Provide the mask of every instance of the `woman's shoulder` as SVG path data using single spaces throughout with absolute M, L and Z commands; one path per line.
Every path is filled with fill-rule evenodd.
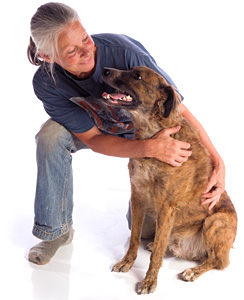
M 146 51 L 146 50 L 142 44 L 138 41 L 124 34 L 106 33 L 100 33 L 102 34 L 97 34 L 91 35 L 94 41 L 97 46 L 114 47 L 118 47 L 134 51 Z
M 53 80 L 53 78 L 50 70 L 48 66 L 44 63 L 43 65 L 39 66 L 35 73 L 33 77 L 33 85 L 36 86 L 46 86 L 48 84 L 52 84 Z
M 55 95 L 60 96 L 69 87 L 68 85 L 67 78 L 63 78 L 65 77 L 60 69 L 62 68 L 55 64 L 54 64 L 52 72 L 51 73 L 50 67 L 48 64 L 44 64 L 37 69 L 33 77 L 32 83 L 33 85 L 34 91 L 36 95 L 39 99 L 45 100 L 51 96 L 53 97 Z
M 58 64 L 54 63 L 51 70 L 51 66 L 47 63 L 42 64 L 44 65 L 39 66 L 35 73 L 33 77 L 33 86 L 35 87 L 39 87 L 43 88 L 52 87 L 54 88 L 57 87 L 57 83 L 65 81 L 66 80 L 62 77 L 67 77 L 63 68 L 61 68 Z

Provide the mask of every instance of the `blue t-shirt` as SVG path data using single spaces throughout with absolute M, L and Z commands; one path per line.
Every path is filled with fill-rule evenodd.
M 124 70 L 128 70 L 135 66 L 146 66 L 154 70 L 163 76 L 169 84 L 176 86 L 171 78 L 161 69 L 157 65 L 154 59 L 144 47 L 137 41 L 125 35 L 113 34 L 97 34 L 91 36 L 97 48 L 97 60 L 96 69 L 93 75 L 89 78 L 85 80 L 73 79 L 75 78 L 56 63 L 54 67 L 54 72 L 55 82 L 48 69 L 44 66 L 39 67 L 33 78 L 33 85 L 35 94 L 43 103 L 45 110 L 51 118 L 64 126 L 69 130 L 75 133 L 82 133 L 88 131 L 95 125 L 102 131 L 109 134 L 113 134 L 123 136 L 129 138 L 133 136 L 133 128 L 128 112 L 117 113 L 117 110 L 111 110 L 110 116 L 108 112 L 102 112 L 103 117 L 102 122 L 108 117 L 107 124 L 112 122 L 112 126 L 102 125 L 100 121 L 101 109 L 97 104 L 85 105 L 85 101 L 69 101 L 73 97 L 84 97 L 86 99 L 100 98 L 103 92 L 111 93 L 115 91 L 102 81 L 102 77 L 103 67 L 109 67 Z M 117 122 L 119 125 L 119 130 L 115 129 Z M 96 114 L 99 109 L 100 114 Z

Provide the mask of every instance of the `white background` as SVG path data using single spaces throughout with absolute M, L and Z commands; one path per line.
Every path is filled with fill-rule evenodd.
M 1 186 L 2 195 L 0 220 L 3 234 L 1 245 L 2 259 L 3 289 L 4 299 L 13 299 L 20 295 L 28 299 L 122 299 L 135 297 L 134 286 L 137 281 L 142 279 L 145 273 L 149 258 L 141 248 L 141 256 L 146 255 L 146 261 L 137 266 L 138 273 L 131 271 L 127 274 L 119 276 L 110 273 L 111 265 L 123 255 L 128 244 L 129 232 L 124 218 L 129 198 L 129 185 L 126 159 L 118 159 L 95 154 L 88 150 L 83 151 L 74 155 L 75 199 L 74 225 L 77 232 L 73 244 L 60 251 L 56 259 L 49 266 L 37 267 L 27 262 L 25 257 L 28 250 L 37 241 L 31 234 L 33 219 L 33 207 L 36 173 L 34 137 L 42 123 L 48 118 L 32 90 L 32 78 L 36 68 L 27 61 L 26 52 L 29 40 L 29 22 L 38 7 L 46 1 L 25 0 L 15 1 L 2 2 L 0 23 L 1 37 L 0 55 L 1 59 L 1 169 L 2 173 Z M 176 269 L 180 271 L 189 266 L 189 262 L 166 261 L 161 271 L 160 288 L 154 295 L 148 296 L 154 299 L 174 299 L 179 291 L 182 299 L 187 299 L 189 294 L 200 299 L 229 298 L 231 294 L 240 295 L 237 291 L 238 286 L 243 293 L 236 271 L 243 266 L 241 255 L 243 249 L 244 209 L 243 189 L 244 181 L 243 171 L 244 167 L 243 156 L 243 82 L 244 54 L 243 31 L 244 26 L 243 9 L 243 0 L 212 0 L 198 1 L 194 0 L 128 1 L 92 0 L 94 1 L 63 1 L 77 10 L 89 34 L 107 32 L 124 33 L 138 40 L 146 47 L 156 60 L 159 66 L 169 74 L 185 98 L 184 103 L 203 125 L 226 164 L 226 188 L 236 207 L 239 219 L 238 233 L 235 248 L 231 253 L 231 266 L 224 272 L 213 271 L 206 274 L 200 283 L 187 284 L 176 280 Z M 168 268 L 169 262 L 179 264 L 173 271 Z M 103 278 L 109 286 L 101 284 Z M 94 263 L 90 269 L 91 259 Z M 167 276 L 173 272 L 172 278 Z

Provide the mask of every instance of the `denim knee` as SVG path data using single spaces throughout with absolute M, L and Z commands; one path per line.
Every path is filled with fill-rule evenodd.
M 50 156 L 59 154 L 60 156 L 60 151 L 57 151 L 57 147 L 63 149 L 64 153 L 63 155 L 67 155 L 69 152 L 68 150 L 71 138 L 71 133 L 61 125 L 51 119 L 44 123 L 41 129 L 37 134 L 35 138 L 36 139 L 37 149 L 37 155 L 45 156 L 46 160 Z
M 40 148 L 42 155 L 49 156 L 53 154 L 56 155 L 57 153 L 57 148 L 64 151 L 63 155 L 68 155 L 77 151 L 81 149 L 88 149 L 88 147 L 84 144 L 69 131 L 63 126 L 51 119 L 50 119 L 42 125 L 41 130 L 37 134 L 35 138 L 37 146 L 37 152 Z

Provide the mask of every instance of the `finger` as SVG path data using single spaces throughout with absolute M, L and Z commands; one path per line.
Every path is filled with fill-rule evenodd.
M 182 164 L 188 160 L 188 157 L 183 157 L 181 156 L 176 159 L 174 160 L 177 162 Z
M 215 179 L 212 177 L 211 177 L 204 192 L 205 195 L 209 193 L 209 192 L 212 188 L 217 183 Z
M 180 154 L 178 154 L 182 157 L 187 157 L 191 156 L 192 152 L 191 150 L 181 150 Z
M 182 149 L 187 149 L 185 150 L 192 148 L 191 147 L 191 144 L 186 142 L 182 142 L 181 150 Z M 190 150 L 188 150 L 188 151 L 189 151 Z
M 186 162 L 191 154 L 192 153 L 188 154 L 187 152 L 187 155 L 183 156 L 177 156 L 179 157 L 175 158 L 175 162 L 180 164 L 181 165 Z
M 220 196 L 222 192 L 222 189 L 220 187 L 216 187 L 216 189 L 210 192 L 206 193 L 201 196 L 204 198 L 212 198 L 218 196 Z
M 216 195 L 216 196 L 205 199 L 202 203 L 202 205 L 207 204 L 214 202 L 218 203 L 217 202 L 219 201 L 220 197 L 220 195 Z
M 177 127 L 168 128 L 163 131 L 169 135 L 174 134 L 178 132 L 179 132 L 179 131 L 181 128 L 181 126 L 175 126 Z
M 187 142 L 177 140 L 173 140 L 175 141 L 175 146 L 179 147 L 178 148 L 183 150 L 184 151 L 189 149 L 190 147 L 191 149 L 191 144 Z
M 210 204 L 208 208 L 209 212 L 218 202 L 218 200 L 214 199 L 216 200 L 210 199 L 206 200 L 201 204 L 203 205 Z
M 211 204 L 208 209 L 209 209 L 209 211 L 219 202 L 216 200 L 214 200 Z
M 208 204 L 214 201 L 213 198 L 209 198 L 205 200 L 202 202 L 202 205 Z
M 183 164 L 180 162 L 174 161 L 174 162 L 170 164 L 175 167 L 179 167 Z
M 181 159 L 177 160 L 173 160 L 169 162 L 170 165 L 174 167 L 180 167 L 183 163 L 184 162 L 179 160 Z
M 188 157 L 180 156 L 176 156 L 178 157 L 174 158 L 174 162 L 181 165 L 188 160 Z
M 207 199 L 203 201 L 202 204 L 203 205 L 208 204 L 212 202 L 210 199 Z

